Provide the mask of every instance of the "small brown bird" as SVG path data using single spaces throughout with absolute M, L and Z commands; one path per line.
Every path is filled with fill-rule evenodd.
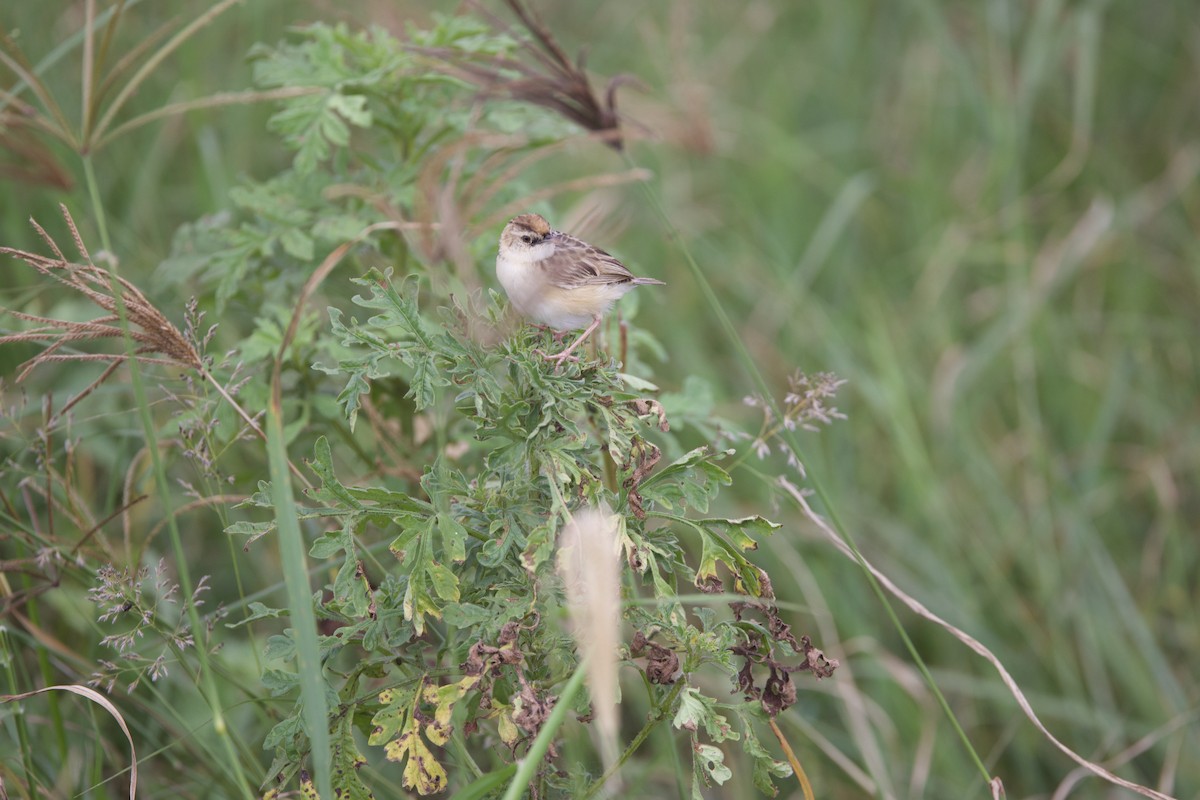
M 620 297 L 638 285 L 665 285 L 663 281 L 635 276 L 619 261 L 609 254 L 567 234 L 553 230 L 544 218 L 536 214 L 524 214 L 514 218 L 505 227 L 500 237 L 497 261 L 497 276 L 514 307 L 525 316 L 558 331 L 568 331 L 586 327 L 583 333 L 561 352 L 544 357 L 560 365 L 567 360 L 577 360 L 572 353 L 599 325 L 603 316 Z

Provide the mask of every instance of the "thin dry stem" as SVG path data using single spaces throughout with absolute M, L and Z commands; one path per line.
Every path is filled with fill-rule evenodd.
M 1026 717 L 1049 742 L 1069 758 L 1092 774 L 1138 794 L 1158 800 L 1173 800 L 1170 796 L 1146 786 L 1121 778 L 1100 764 L 1081 756 L 1053 735 L 1040 719 L 1018 684 L 1001 661 L 993 652 L 972 636 L 938 616 L 892 581 L 889 577 L 852 549 L 833 527 L 811 508 L 802 491 L 784 479 L 779 479 L 779 485 L 793 500 L 804 514 L 842 554 L 869 570 L 883 588 L 919 616 L 941 627 L 991 664 Z M 997 791 L 998 782 L 993 782 L 993 792 Z
M 768 722 L 787 758 L 801 787 L 805 800 L 816 800 L 807 775 L 784 734 L 773 717 L 769 717 Z

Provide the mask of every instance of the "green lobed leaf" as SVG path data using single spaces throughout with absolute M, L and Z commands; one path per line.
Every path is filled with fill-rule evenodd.
M 251 613 L 243 619 L 235 623 L 227 623 L 226 627 L 232 629 L 237 628 L 252 622 L 262 619 L 271 619 L 278 618 L 287 614 L 287 609 L 272 608 L 265 606 L 262 602 L 252 601 L 247 605 Z
M 793 775 L 793 768 L 785 761 L 776 760 L 762 745 L 749 720 L 744 720 L 743 735 L 744 733 L 743 749 L 753 760 L 753 782 L 758 790 L 769 797 L 774 797 L 778 795 L 778 789 L 773 782 L 773 778 L 786 778 Z
M 671 509 L 678 505 L 686 506 L 701 512 L 707 511 L 709 502 L 717 493 L 721 486 L 729 485 L 732 481 L 728 473 L 715 462 L 732 454 L 734 450 L 712 451 L 706 446 L 690 451 L 650 476 L 637 487 L 644 500 Z
M 368 763 L 360 753 L 354 738 L 353 718 L 358 705 L 352 703 L 342 711 L 332 736 L 332 782 L 335 795 L 339 800 L 374 800 L 374 795 L 359 776 L 359 770 Z

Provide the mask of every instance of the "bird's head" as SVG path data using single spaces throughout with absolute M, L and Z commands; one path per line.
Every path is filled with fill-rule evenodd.
M 499 242 L 500 252 L 513 260 L 536 261 L 544 257 L 539 253 L 547 248 L 542 247 L 554 233 L 546 219 L 536 214 L 523 214 L 512 219 L 502 231 Z

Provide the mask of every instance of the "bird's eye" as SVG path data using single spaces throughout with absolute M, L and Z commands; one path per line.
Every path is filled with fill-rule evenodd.
M 533 236 L 527 234 L 520 237 L 522 242 L 526 244 L 532 244 L 534 240 Z

